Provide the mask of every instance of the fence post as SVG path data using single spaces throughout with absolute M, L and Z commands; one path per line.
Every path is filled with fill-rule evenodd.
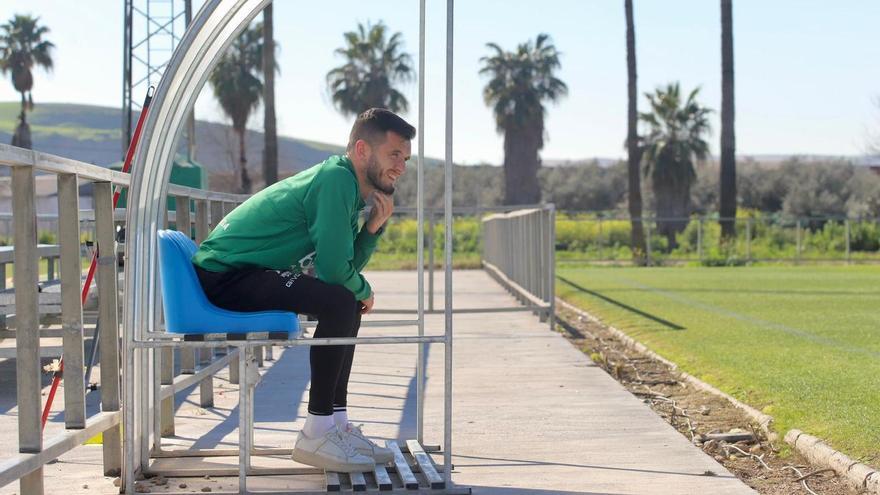
M 59 174 L 57 178 L 59 218 L 58 225 L 60 252 L 63 355 L 68 372 L 63 374 L 64 392 L 64 408 L 65 426 L 69 429 L 80 429 L 86 426 L 85 390 L 82 372 L 84 365 L 83 320 L 81 293 L 81 269 L 78 191 L 77 176 L 73 174 Z
M 846 237 L 845 241 L 846 255 L 846 260 L 849 265 L 851 262 L 851 226 L 850 221 L 847 217 L 845 220 L 845 231 Z
M 112 186 L 109 182 L 96 182 L 93 190 L 97 245 L 99 250 L 98 266 L 99 318 L 101 323 L 100 342 L 100 353 L 101 405 L 103 411 L 118 411 L 120 407 L 120 379 L 119 334 L 117 293 L 117 259 L 115 249 L 115 229 L 113 217 Z M 103 432 L 104 475 L 114 475 L 120 471 L 122 457 L 120 427 L 118 425 Z
M 198 246 L 208 235 L 208 207 L 204 200 L 194 200 L 195 212 L 195 221 L 194 225 L 195 241 Z M 212 407 L 214 404 L 213 375 L 209 375 L 200 382 L 200 407 Z M 196 352 L 196 364 L 201 365 L 210 363 L 213 356 L 213 348 L 199 348 Z M 186 202 L 187 216 L 189 212 L 189 201 Z M 186 231 L 188 236 L 189 230 Z
M 548 319 L 551 330 L 555 329 L 555 218 L 556 216 L 555 205 L 551 204 L 548 212 L 549 222 L 549 257 L 548 270 L 549 288 L 548 301 L 550 306 Z
M 796 222 L 796 264 L 799 264 L 801 260 L 802 242 L 801 238 L 802 234 L 801 229 L 802 229 L 801 225 L 801 221 L 799 218 Z
M 177 230 L 184 233 L 190 239 L 191 227 L 191 220 L 189 198 L 185 196 L 175 196 L 175 225 Z M 194 374 L 196 366 L 195 354 L 197 353 L 195 348 L 179 348 L 180 362 L 180 370 L 181 374 Z
M 748 217 L 746 220 L 746 262 L 749 263 L 751 262 L 751 228 L 752 218 Z
M 651 245 L 651 229 L 650 218 L 645 222 L 646 234 L 646 266 L 651 266 L 652 262 Z
M 210 215 L 209 230 L 211 230 L 217 227 L 226 213 L 225 203 L 218 200 L 209 201 L 209 211 Z M 228 367 L 229 371 L 229 380 L 230 384 L 239 384 L 239 356 L 237 352 L 235 356 L 230 358 Z M 223 347 L 224 351 L 228 355 L 233 349 L 229 347 Z
M 703 219 L 701 216 L 698 220 L 697 240 L 698 258 L 701 263 L 703 262 Z
M 41 425 L 41 374 L 39 354 L 40 346 L 38 304 L 38 261 L 36 245 L 36 218 L 34 169 L 30 166 L 12 167 L 12 185 L 14 221 L 14 269 L 16 345 L 16 380 L 17 392 L 19 453 L 38 453 L 43 447 Z M 43 468 L 41 467 L 20 478 L 20 491 L 22 495 L 43 494 Z

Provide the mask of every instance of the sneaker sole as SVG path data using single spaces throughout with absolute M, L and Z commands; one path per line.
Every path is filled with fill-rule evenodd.
M 321 468 L 330 471 L 350 473 L 355 472 L 366 472 L 373 471 L 375 467 L 375 463 L 348 463 L 336 461 L 327 458 L 307 451 L 294 449 L 292 455 L 292 459 L 297 462 L 315 467 Z

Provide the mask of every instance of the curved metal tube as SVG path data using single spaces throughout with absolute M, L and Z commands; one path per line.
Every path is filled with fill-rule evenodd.
M 126 493 L 135 493 L 134 474 L 138 467 L 146 469 L 149 458 L 150 407 L 152 403 L 150 383 L 154 382 L 148 359 L 149 349 L 135 344 L 146 339 L 156 330 L 158 305 L 157 292 L 157 231 L 161 224 L 171 167 L 183 125 L 208 77 L 223 53 L 238 35 L 272 0 L 207 0 L 192 22 L 172 57 L 157 88 L 144 129 L 143 138 L 135 156 L 127 209 L 128 237 L 126 245 L 125 292 L 123 323 L 125 380 L 123 403 L 124 455 L 122 476 Z M 451 236 L 446 237 L 446 313 L 445 352 L 444 457 L 446 466 L 451 465 L 452 317 Z M 446 160 L 445 187 L 446 232 L 452 232 L 452 46 L 453 0 L 447 0 L 446 101 Z M 420 54 L 419 162 L 422 162 L 424 55 Z M 419 267 L 419 305 L 420 335 L 424 318 L 422 304 L 421 221 L 419 221 L 420 236 Z M 420 5 L 420 44 L 424 43 L 424 1 Z M 422 218 L 421 180 L 419 176 L 419 214 Z M 445 475 L 447 486 L 451 486 L 451 474 L 447 468 Z M 242 476 L 240 487 L 245 487 Z
M 124 429 L 124 450 L 123 475 L 126 493 L 134 493 L 134 471 L 148 462 L 147 443 L 142 441 L 142 434 L 149 429 L 149 395 L 150 372 L 147 366 L 146 350 L 135 349 L 131 344 L 156 328 L 156 233 L 161 221 L 172 163 L 183 125 L 209 75 L 223 53 L 238 35 L 271 0 L 208 0 L 198 13 L 172 56 L 156 91 L 144 129 L 142 141 L 135 156 L 127 212 L 128 233 L 126 245 L 125 294 L 123 334 L 126 345 L 123 356 L 126 375 L 123 403 Z M 135 421 L 135 414 L 141 414 L 141 421 Z

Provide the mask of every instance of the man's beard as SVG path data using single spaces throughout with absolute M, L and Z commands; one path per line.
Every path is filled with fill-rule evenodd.
M 382 184 L 381 179 L 381 169 L 375 155 L 370 157 L 367 166 L 367 178 L 373 187 L 383 193 L 391 196 L 395 191 L 394 185 L 387 186 Z

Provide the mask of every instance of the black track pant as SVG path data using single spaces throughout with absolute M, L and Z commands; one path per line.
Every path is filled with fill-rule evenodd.
M 204 291 L 209 300 L 218 307 L 234 311 L 245 312 L 273 310 L 288 311 L 316 316 L 319 321 L 314 334 L 315 338 L 356 337 L 361 322 L 360 303 L 349 290 L 340 285 L 329 284 L 310 276 L 292 272 L 266 269 L 250 269 L 219 273 L 204 270 L 194 265 Z M 352 364 L 355 345 L 345 346 L 310 346 L 311 383 L 308 412 L 319 415 L 332 415 L 334 406 L 346 406 L 347 387 Z

